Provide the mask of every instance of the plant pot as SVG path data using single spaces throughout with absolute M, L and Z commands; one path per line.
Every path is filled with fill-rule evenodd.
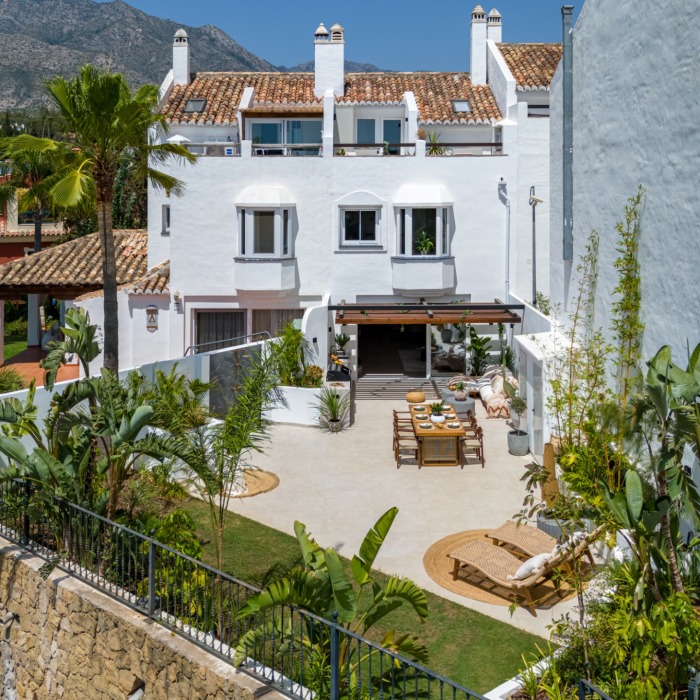
M 333 419 L 327 421 L 328 430 L 332 433 L 336 433 L 342 431 L 343 427 L 343 421 L 339 420 L 331 420 Z
M 517 456 L 525 456 L 529 451 L 529 439 L 527 431 L 513 430 L 508 433 L 507 437 L 508 443 L 508 447 L 510 454 Z
M 453 332 L 451 328 L 447 329 L 440 330 L 442 342 L 445 343 L 450 343 L 452 340 Z
M 554 538 L 558 540 L 563 536 L 563 532 L 558 522 L 554 519 L 546 517 L 543 513 L 537 513 L 537 528 Z
M 454 393 L 454 399 L 457 401 L 465 401 L 468 395 L 466 390 L 456 390 Z
M 516 413 L 510 408 L 509 414 L 512 425 L 515 430 L 519 430 L 520 426 L 521 415 L 520 413 Z
M 430 415 L 430 419 L 434 424 L 444 423 L 446 419 L 444 415 L 440 414 L 439 415 L 435 414 Z

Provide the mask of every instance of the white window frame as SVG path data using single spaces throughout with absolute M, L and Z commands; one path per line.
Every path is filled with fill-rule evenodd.
M 401 206 L 396 209 L 396 257 L 413 258 L 430 259 L 451 257 L 451 240 L 452 236 L 451 223 L 451 206 L 445 205 L 423 206 L 418 205 L 414 206 Z M 435 251 L 427 254 L 413 254 L 413 210 L 436 210 L 435 241 Z M 402 234 L 404 237 L 404 252 L 401 251 Z
M 377 248 L 382 248 L 382 207 L 378 205 L 376 206 L 339 206 L 339 212 L 340 234 L 340 248 L 346 248 L 368 247 Z M 360 212 L 367 211 L 371 211 L 375 213 L 375 235 L 374 240 L 347 240 L 345 236 L 345 213 L 349 211 L 356 211 Z
M 254 124 L 276 124 L 280 126 L 280 134 L 281 138 L 279 144 L 273 144 L 253 143 L 253 148 L 263 149 L 267 146 L 272 147 L 276 146 L 280 147 L 286 145 L 295 146 L 287 141 L 287 123 L 293 121 L 312 121 L 321 123 L 321 135 L 323 128 L 323 120 L 316 117 L 295 117 L 285 118 L 250 118 L 246 120 L 246 131 L 251 141 L 253 140 L 252 133 Z M 319 148 L 322 144 L 322 134 L 321 139 L 318 143 Z
M 171 210 L 169 204 L 163 204 L 162 207 L 162 224 L 161 233 L 164 235 L 169 235 L 171 230 Z
M 285 207 L 239 206 L 237 210 L 238 226 L 237 257 L 253 259 L 282 259 L 294 257 L 293 244 L 293 225 L 294 219 L 292 207 Z M 254 253 L 255 219 L 255 214 L 262 212 L 274 212 L 274 249 L 272 253 Z M 285 254 L 285 222 L 286 224 L 286 237 L 287 245 Z

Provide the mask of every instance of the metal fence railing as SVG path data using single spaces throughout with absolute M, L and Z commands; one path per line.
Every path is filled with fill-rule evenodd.
M 304 700 L 407 700 L 422 698 L 441 700 L 483 700 L 482 696 L 328 620 L 292 606 L 281 606 L 240 619 L 239 612 L 259 589 L 126 527 L 58 497 L 33 495 L 29 482 L 14 480 L 0 484 L 0 535 L 39 554 L 59 567 L 214 654 L 234 663 L 290 696 Z
M 578 688 L 578 700 L 613 700 L 612 698 L 594 685 L 583 679 L 579 681 Z

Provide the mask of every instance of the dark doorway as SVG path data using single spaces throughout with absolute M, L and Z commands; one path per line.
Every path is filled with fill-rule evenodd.
M 223 312 L 201 311 L 196 313 L 196 352 L 206 352 L 232 346 L 232 339 L 244 337 L 246 332 L 245 311 L 227 311 Z
M 378 375 L 404 375 L 414 377 L 426 377 L 426 325 L 386 325 L 360 324 L 358 328 L 358 358 L 362 376 L 369 374 Z

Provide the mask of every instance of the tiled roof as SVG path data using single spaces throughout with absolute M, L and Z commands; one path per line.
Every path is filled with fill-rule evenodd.
M 236 123 L 236 113 L 245 87 L 254 87 L 254 99 L 248 112 L 304 112 L 321 113 L 323 101 L 314 96 L 314 74 L 310 73 L 198 73 L 188 86 L 175 85 L 161 111 L 172 124 L 205 124 L 228 125 Z M 405 92 L 410 91 L 415 94 L 421 123 L 450 123 L 469 124 L 490 123 L 502 117 L 489 86 L 471 86 L 468 73 L 350 73 L 345 75 L 345 94 L 336 98 L 337 103 L 342 105 L 363 104 L 400 104 Z M 183 113 L 188 99 L 206 99 L 205 110 L 201 113 Z M 470 100 L 471 112 L 454 112 L 452 100 Z
M 168 260 L 151 269 L 141 278 L 125 286 L 130 291 L 137 294 L 163 294 L 168 292 L 168 286 L 170 278 L 170 261 Z
M 102 288 L 102 270 L 101 253 L 98 233 L 94 233 L 47 249 L 35 254 L 0 265 L 0 294 L 7 296 L 9 292 L 22 293 L 20 289 L 31 290 L 45 289 L 56 295 L 63 293 L 67 295 Z M 122 285 L 141 279 L 147 271 L 147 232 L 143 230 L 122 230 L 114 232 L 117 268 L 117 284 Z
M 141 277 L 130 282 L 119 286 L 119 290 L 125 290 L 131 293 L 138 294 L 169 294 L 168 286 L 170 277 L 170 261 L 168 260 L 149 270 Z M 101 288 L 76 297 L 75 301 L 82 301 L 103 296 L 103 289 Z
M 490 87 L 486 86 L 472 86 L 468 73 L 356 73 L 346 75 L 344 96 L 337 98 L 338 104 L 400 104 L 406 91 L 414 92 L 418 108 L 420 121 L 429 124 L 470 124 L 489 123 L 502 117 Z M 453 100 L 469 100 L 471 108 L 471 112 L 455 112 L 453 108 Z
M 562 44 L 510 44 L 500 43 L 498 47 L 516 81 L 518 90 L 527 90 L 548 89 L 562 56 Z
M 33 238 L 34 234 L 34 230 L 33 227 L 22 230 L 7 230 L 5 222 L 0 222 L 0 239 L 9 238 Z M 50 228 L 42 227 L 42 239 L 47 238 L 55 238 L 63 235 L 63 230 Z

